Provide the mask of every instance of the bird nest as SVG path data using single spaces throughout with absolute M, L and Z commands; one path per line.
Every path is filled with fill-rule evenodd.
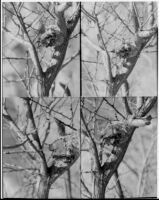
M 45 47 L 60 46 L 63 44 L 64 40 L 64 36 L 60 29 L 56 26 L 54 25 L 50 25 L 50 26 L 46 28 L 46 30 L 44 34 L 42 34 L 41 39 L 41 45 Z

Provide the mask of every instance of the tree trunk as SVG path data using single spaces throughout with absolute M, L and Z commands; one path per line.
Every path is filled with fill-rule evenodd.
M 39 182 L 37 190 L 37 198 L 42 199 L 48 199 L 49 191 L 50 187 L 49 180 L 49 176 L 47 175 L 39 175 L 39 179 L 38 184 Z
M 66 194 L 67 199 L 72 199 L 72 191 L 71 182 L 71 178 L 70 169 L 68 169 L 65 173 L 65 180 Z
M 94 193 L 93 198 L 102 199 L 106 198 L 105 197 L 105 189 L 104 178 L 103 180 L 104 176 L 103 172 L 97 172 L 95 173 L 95 177 L 94 181 L 95 179 L 94 186 Z

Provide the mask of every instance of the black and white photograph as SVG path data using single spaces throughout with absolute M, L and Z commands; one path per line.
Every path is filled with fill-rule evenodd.
M 110 97 L 108 98 L 82 98 L 81 111 L 82 128 L 81 147 L 81 198 L 91 199 L 124 198 L 157 197 L 157 114 L 157 97 Z
M 87 97 L 94 97 L 127 96 L 157 96 L 157 54 L 158 56 L 157 47 L 157 2 L 145 1 L 147 2 L 113 2 L 109 1 L 107 2 L 83 2 L 81 5 L 81 26 L 82 56 L 82 96 Z
M 80 4 L 73 2 L 62 3 L 54 2 L 2 2 L 2 52 L 3 96 L 7 97 L 10 96 L 39 97 L 43 96 L 52 97 L 61 97 L 72 96 L 79 97 L 80 85 L 80 69 L 79 48 L 80 44 L 79 35 Z
M 3 101 L 3 175 L 3 198 L 36 198 L 40 199 L 57 198 L 64 198 L 68 199 L 80 197 L 80 134 L 79 130 L 80 128 L 79 105 L 80 103 L 79 98 L 31 98 L 26 97 L 22 98 L 17 97 L 13 98 L 4 98 Z
M 159 197 L 158 148 L 159 144 L 158 135 L 158 15 L 158 1 L 133 1 L 129 0 L 123 1 L 108 0 L 104 1 L 69 1 L 19 0 L 15 1 L 3 0 L 1 4 L 1 132 L 1 198 L 58 199 L 104 199 L 155 198 Z

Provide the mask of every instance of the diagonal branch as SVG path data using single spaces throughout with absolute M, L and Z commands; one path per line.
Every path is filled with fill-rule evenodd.
M 25 144 L 27 145 L 24 144 L 23 146 L 27 149 L 30 148 L 32 151 L 32 149 L 36 152 L 37 152 L 40 157 L 40 155 L 38 149 L 36 147 L 30 139 L 27 134 L 24 134 L 17 125 L 12 118 L 7 112 L 6 110 L 4 111 L 8 114 L 3 113 L 3 117 L 7 122 L 8 124 L 9 122 L 10 127 L 17 135 L 18 142 L 19 141 L 22 143 L 27 140 L 28 140 L 29 145 Z M 33 158 L 33 155 L 32 157 L 30 153 L 29 155 Z
M 127 29 L 133 36 L 134 34 L 134 33 L 124 21 L 119 15 L 113 7 L 112 5 L 111 8 L 113 12 L 114 12 L 117 17 L 121 22 Z
M 106 98 L 103 98 L 106 103 L 111 107 L 124 119 L 125 119 L 125 117 L 122 113 L 118 111 L 114 105 L 109 102 Z
M 92 41 L 88 38 L 88 36 L 83 32 L 85 31 L 81 31 L 82 33 L 82 39 L 86 40 L 86 42 L 90 44 L 96 51 L 101 52 L 103 51 L 102 48 L 97 45 Z
M 121 152 L 116 159 L 117 160 L 115 160 L 111 163 L 110 164 L 109 168 L 103 168 L 105 175 L 105 189 L 107 185 L 108 184 L 110 179 L 115 172 L 116 170 L 119 166 L 123 159 L 128 148 L 129 144 L 131 141 L 133 135 L 136 129 L 135 127 L 129 127 L 127 130 L 128 139 L 124 142 L 123 142 L 120 150 Z M 151 97 L 149 98 L 147 103 L 145 102 L 142 108 L 143 109 L 140 109 L 136 115 L 138 116 L 136 117 L 142 117 L 146 115 L 152 108 L 156 102 L 157 100 L 157 98 L 155 97 Z M 105 167 L 106 165 L 108 163 L 105 163 Z
M 93 138 L 88 127 L 84 118 L 82 110 L 81 111 L 81 118 L 83 122 L 88 134 L 91 141 L 93 147 L 94 155 L 95 160 L 97 169 L 99 171 L 101 171 L 101 166 L 99 158 L 98 153 L 97 147 Z
M 28 118 L 30 122 L 30 128 L 29 126 L 30 131 L 29 129 L 30 132 L 32 128 L 32 136 L 34 140 L 37 144 L 38 151 L 39 150 L 43 149 L 42 148 L 40 140 L 36 126 L 32 110 L 30 103 L 30 99 L 28 98 L 24 98 L 24 100 L 26 103 L 27 108 L 27 112 Z
M 114 176 L 116 180 L 117 185 L 119 192 L 119 197 L 123 199 L 124 199 L 124 195 L 123 191 L 119 177 L 118 170 L 116 170 L 114 174 Z
M 62 4 L 60 8 L 59 6 L 56 11 L 57 19 L 58 22 L 57 23 L 61 30 L 64 35 L 64 41 L 62 45 L 60 46 L 55 46 L 54 48 L 55 52 L 58 52 L 58 57 L 56 57 L 56 64 L 51 65 L 46 71 L 44 74 L 45 76 L 45 84 L 44 82 L 45 90 L 45 96 L 49 96 L 49 91 L 58 74 L 62 68 L 62 65 L 64 60 L 68 45 L 70 37 L 80 17 L 80 6 L 78 5 L 79 9 L 78 7 L 77 12 L 74 17 L 71 21 L 72 26 L 68 28 L 64 18 L 64 11 L 69 7 L 67 6 L 71 7 L 70 6 L 69 2 L 68 4 L 64 3 L 66 4 Z
M 86 11 L 82 5 L 81 10 L 89 19 L 91 19 L 95 24 L 96 22 L 96 18 L 93 16 L 88 12 L 87 13 L 87 9 Z
M 142 197 L 143 193 L 142 188 L 144 185 L 143 185 L 145 180 L 144 179 L 144 173 L 146 173 L 145 171 L 146 169 L 148 160 L 151 155 L 150 155 L 152 151 L 152 149 L 153 149 L 156 142 L 157 136 L 155 136 L 152 140 L 149 147 L 147 152 L 142 166 L 142 170 L 140 175 L 139 178 L 137 194 L 138 197 Z
M 43 72 L 40 62 L 37 51 L 36 50 L 35 46 L 32 41 L 29 35 L 24 22 L 22 17 L 20 13 L 18 13 L 14 5 L 14 3 L 11 3 L 18 19 L 21 26 L 22 27 L 25 34 L 28 39 L 31 46 L 31 51 L 33 52 L 33 56 L 34 60 L 33 61 L 35 65 L 39 71 L 39 73 L 41 77 L 42 79 L 44 75 Z
M 127 115 L 131 115 L 132 113 L 132 112 L 128 103 L 128 101 L 127 97 L 122 97 L 123 102 L 125 106 L 126 113 Z
M 131 2 L 130 5 L 131 3 L 132 16 L 132 20 L 134 25 L 135 33 L 139 30 L 140 26 L 139 16 L 138 13 L 137 8 L 135 2 Z
M 65 63 L 63 63 L 62 68 L 62 69 L 68 65 L 72 60 L 73 62 L 73 58 L 74 59 L 78 56 L 80 52 L 78 51 L 74 53 L 70 58 L 65 61 Z
M 14 145 L 11 145 L 3 146 L 3 149 L 11 149 L 18 148 L 24 145 L 28 140 L 27 138 L 24 142 Z
M 54 19 L 57 17 L 48 10 L 50 9 L 48 9 L 40 2 L 37 3 L 42 7 L 42 8 L 48 12 L 50 16 Z
M 100 27 L 99 22 L 97 16 L 96 17 L 96 25 L 98 30 L 99 36 L 99 42 L 103 44 L 100 45 L 103 50 L 104 48 L 103 55 L 102 53 L 104 63 L 104 67 L 107 67 L 108 69 L 108 79 L 110 82 L 111 83 L 113 82 L 113 78 L 112 71 L 111 67 L 110 56 L 106 47 L 104 41 Z

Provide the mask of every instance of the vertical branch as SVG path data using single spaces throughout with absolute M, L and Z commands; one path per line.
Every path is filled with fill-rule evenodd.
M 136 108 L 139 110 L 142 106 L 144 102 L 144 97 L 136 97 Z
M 127 80 L 125 80 L 125 82 L 123 84 L 123 88 L 122 93 L 123 95 L 121 96 L 129 96 L 129 91 L 130 89 L 129 84 Z
M 95 198 L 96 196 L 96 188 L 95 190 L 97 182 L 97 177 L 96 175 L 98 172 L 97 166 L 95 165 L 94 156 L 92 152 L 91 155 L 91 170 L 92 186 L 92 198 Z M 92 116 L 93 126 L 93 127 L 95 134 L 97 130 L 96 121 L 96 112 L 94 112 L 94 116 Z M 96 100 L 95 98 L 93 102 L 94 104 L 94 108 L 96 108 Z M 90 149 L 92 148 L 90 144 Z M 100 161 L 100 158 L 99 159 Z
M 123 102 L 125 106 L 126 113 L 127 115 L 131 115 L 132 113 L 131 109 L 130 108 L 128 102 L 128 98 L 126 97 L 122 97 Z
M 43 71 L 41 66 L 40 61 L 38 57 L 38 54 L 34 45 L 29 35 L 24 22 L 23 19 L 22 15 L 19 13 L 17 11 L 14 5 L 14 3 L 11 3 L 13 7 L 16 14 L 17 18 L 18 19 L 20 24 L 23 29 L 24 33 L 25 33 L 27 38 L 28 38 L 29 42 L 31 45 L 34 56 L 35 61 L 36 65 L 37 69 L 38 68 L 40 76 L 43 77 Z
M 66 169 L 65 179 L 65 183 L 66 193 L 67 199 L 72 199 L 72 191 L 71 180 L 71 176 L 70 167 L 67 171 Z M 72 116 L 71 121 L 71 126 L 73 126 L 73 116 L 72 101 L 72 97 L 71 99 L 71 106 L 70 104 L 71 108 L 71 112 Z
M 117 169 L 114 174 L 114 175 L 116 182 L 119 193 L 119 197 L 123 199 L 124 199 L 124 194 L 122 188 L 121 183 L 119 178 L 118 169 Z
M 44 73 L 40 62 L 36 48 L 31 39 L 28 32 L 22 16 L 21 13 L 16 10 L 14 3 L 11 3 L 12 6 L 14 10 L 18 20 L 28 40 L 30 44 L 30 45 L 29 49 L 30 55 L 32 58 L 32 60 L 34 64 L 35 65 L 38 72 L 37 76 L 38 74 L 40 77 L 40 82 L 39 80 L 38 85 L 41 87 L 38 87 L 38 95 L 43 96 L 44 94 Z
M 91 192 L 91 198 L 93 198 L 95 194 L 95 166 L 94 161 L 92 153 L 90 157 L 91 161 L 91 181 L 92 185 Z
M 108 82 L 109 80 L 111 84 L 113 81 L 112 69 L 111 68 L 110 56 L 106 47 L 104 43 L 104 41 L 101 31 L 99 23 L 97 16 L 96 17 L 96 23 L 99 35 L 99 42 L 101 43 L 100 46 L 103 50 L 104 49 L 104 51 L 102 53 L 103 60 L 104 64 L 104 67 L 108 68 Z
M 131 2 L 130 5 L 131 3 L 132 16 L 132 20 L 134 25 L 135 33 L 137 32 L 140 26 L 139 17 L 137 9 L 135 2 Z
M 148 2 L 147 5 L 148 3 L 147 8 L 149 18 L 147 26 L 148 29 L 153 27 L 155 21 L 154 12 L 154 2 Z
M 94 156 L 96 164 L 97 170 L 100 171 L 101 171 L 101 167 L 98 155 L 98 152 L 97 147 L 94 140 L 93 141 L 93 137 L 92 137 L 89 129 L 84 118 L 83 113 L 81 110 L 81 118 L 83 122 L 87 132 L 91 141 L 93 150 L 94 152 Z
M 145 159 L 142 166 L 142 170 L 139 177 L 137 192 L 137 197 L 142 197 L 143 192 L 142 188 L 143 189 L 145 179 L 144 181 L 144 174 L 147 166 L 147 162 L 153 148 L 156 142 L 156 135 L 152 140 L 148 150 L 146 154 Z
M 65 183 L 66 191 L 67 199 L 72 199 L 72 192 L 71 181 L 71 177 L 70 168 L 66 171 L 65 178 Z
M 64 3 L 59 4 L 61 5 L 56 5 L 55 9 L 55 13 L 57 18 L 57 24 L 60 29 L 64 35 L 64 37 L 67 37 L 67 29 L 65 20 L 64 15 L 65 10 L 67 10 L 72 4 L 72 2 L 66 2 Z
M 28 128 L 33 129 L 31 136 L 32 135 L 35 144 L 36 141 L 36 144 L 39 154 L 41 158 L 41 165 L 40 172 L 36 187 L 38 198 L 48 198 L 49 186 L 49 179 L 47 163 L 44 152 L 43 151 L 41 143 L 36 126 L 33 113 L 30 102 L 30 98 L 23 98 L 26 103 L 28 114 L 27 112 L 28 116 L 30 127 Z
M 44 174 L 42 173 L 43 169 L 41 167 L 41 175 L 40 173 L 37 181 L 36 190 L 37 190 L 36 192 L 36 196 L 37 194 L 36 198 L 43 199 L 48 199 L 50 187 L 49 182 L 49 178 L 48 174 Z
M 28 114 L 28 118 L 30 122 L 29 126 L 30 124 L 30 127 L 29 128 L 32 133 L 33 138 L 34 140 L 37 144 L 38 151 L 39 150 L 43 149 L 42 148 L 42 147 L 38 133 L 35 122 L 32 110 L 30 103 L 30 99 L 29 98 L 25 98 L 24 100 L 26 103 L 28 113 L 26 114 Z

